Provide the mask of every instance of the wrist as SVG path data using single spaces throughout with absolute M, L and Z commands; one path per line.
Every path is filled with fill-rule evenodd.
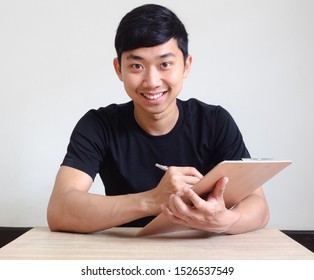
M 134 194 L 138 203 L 137 204 L 139 205 L 139 209 L 143 214 L 143 216 L 155 216 L 161 213 L 160 203 L 158 203 L 154 189 L 140 193 Z
M 228 210 L 229 217 L 228 218 L 228 226 L 224 232 L 227 234 L 236 234 L 238 233 L 238 229 L 237 224 L 241 217 L 240 213 L 236 211 L 230 210 Z

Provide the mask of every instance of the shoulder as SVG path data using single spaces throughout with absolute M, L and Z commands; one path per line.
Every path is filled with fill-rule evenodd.
M 129 115 L 130 110 L 132 110 L 133 103 L 131 102 L 127 102 L 129 103 L 117 104 L 111 104 L 105 107 L 101 107 L 97 109 L 92 109 L 90 110 L 79 120 L 78 125 L 99 126 L 115 125 L 113 124 L 122 120 L 120 119 L 123 118 L 127 118 Z
M 89 110 L 86 114 L 82 116 L 73 129 L 71 137 L 74 140 L 78 138 L 80 142 L 93 140 L 100 143 L 104 142 L 108 143 L 113 132 L 117 131 L 121 125 L 126 126 L 128 125 L 128 120 L 130 119 L 129 114 L 130 109 L 134 104 L 130 102 L 123 104 L 112 104 L 105 107 L 101 107 L 98 109 L 93 109 Z
M 203 118 L 209 120 L 216 122 L 214 121 L 220 120 L 220 121 L 224 119 L 227 120 L 231 118 L 230 114 L 226 109 L 219 105 L 208 104 L 197 99 L 193 98 L 190 99 L 185 101 L 179 100 L 178 99 L 178 103 L 189 117 L 195 118 L 199 120 L 200 118 L 203 119 Z
M 84 118 L 97 118 L 101 119 L 112 118 L 116 116 L 126 114 L 131 110 L 132 110 L 133 104 L 132 102 L 126 102 L 128 103 L 118 104 L 111 104 L 105 107 L 101 107 L 97 109 L 92 109 L 87 112 L 83 117 Z

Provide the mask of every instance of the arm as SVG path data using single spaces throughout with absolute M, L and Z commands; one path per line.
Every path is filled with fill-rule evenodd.
M 190 189 L 185 188 L 179 193 L 171 195 L 168 207 L 164 205 L 162 207 L 163 212 L 172 222 L 195 228 L 217 233 L 224 232 L 230 234 L 235 234 L 242 233 L 258 229 L 263 227 L 268 223 L 269 217 L 269 210 L 263 191 L 261 187 L 256 190 L 250 195 L 244 199 L 234 207 L 228 210 L 225 206 L 223 195 L 225 187 L 228 181 L 227 177 L 218 181 L 212 194 L 209 195 L 206 200 L 202 199 L 194 192 Z M 192 206 L 186 204 L 180 197 L 185 196 L 192 202 Z
M 146 216 L 157 215 L 160 211 L 160 205 L 168 201 L 170 195 L 178 191 L 181 186 L 185 187 L 194 185 L 199 179 L 197 176 L 202 176 L 193 168 L 172 168 L 162 179 L 156 188 L 142 193 L 113 196 L 105 196 L 88 193 L 93 181 L 91 177 L 85 173 L 76 169 L 62 165 L 57 175 L 54 187 L 49 203 L 47 213 L 47 218 L 50 229 L 54 231 L 93 232 L 102 230 L 129 222 Z

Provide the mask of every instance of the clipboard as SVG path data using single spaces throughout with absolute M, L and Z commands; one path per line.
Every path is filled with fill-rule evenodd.
M 230 209 L 231 208 L 253 192 L 255 190 L 292 163 L 290 160 L 279 161 L 273 160 L 262 160 L 246 159 L 248 160 L 224 161 L 217 165 L 211 170 L 195 185 L 191 188 L 200 196 L 208 194 L 214 187 L 217 181 L 223 177 L 228 177 L 229 180 L 224 193 L 224 197 L 226 208 Z M 166 233 L 183 230 L 190 229 L 190 228 L 177 224 L 171 223 L 165 215 L 161 213 L 137 233 L 137 237 Z

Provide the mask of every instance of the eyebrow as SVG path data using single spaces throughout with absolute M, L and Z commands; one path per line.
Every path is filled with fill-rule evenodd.
M 133 54 L 129 54 L 126 58 L 128 60 L 136 60 L 140 61 L 144 60 L 144 58 L 138 55 Z M 156 57 L 156 59 L 164 59 L 170 57 L 175 57 L 175 54 L 171 52 L 165 54 L 163 54 L 159 56 Z

